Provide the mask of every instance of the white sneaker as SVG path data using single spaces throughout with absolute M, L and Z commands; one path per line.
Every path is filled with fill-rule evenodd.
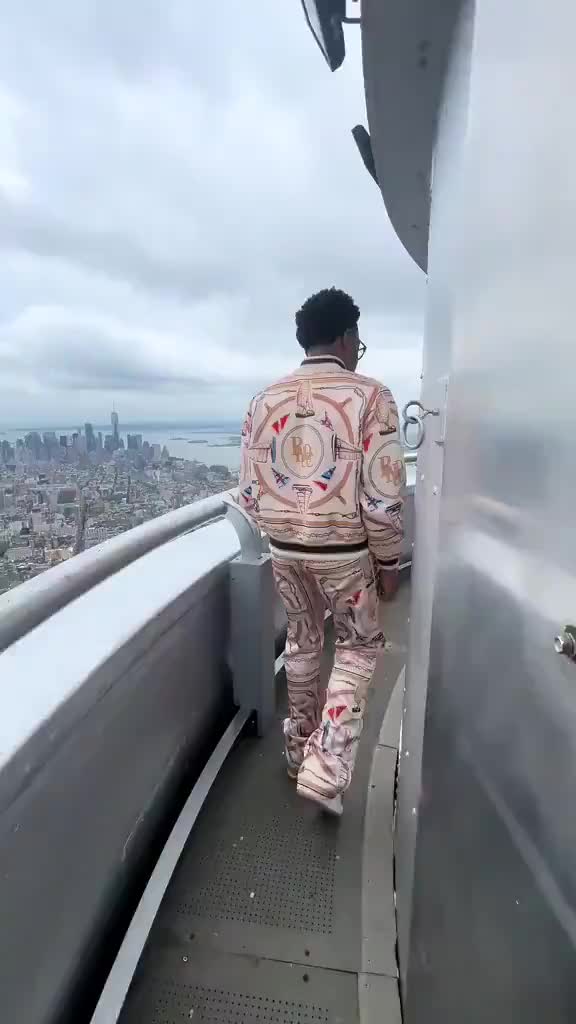
M 290 731 L 291 724 L 290 719 L 285 719 L 283 724 L 284 742 L 284 750 L 286 761 L 288 776 L 293 780 L 297 779 L 300 768 L 302 764 L 304 753 L 304 749 L 306 742 L 306 738 L 293 736 Z
M 287 769 L 287 773 L 290 779 L 295 780 L 297 779 L 299 770 L 302 762 L 297 762 L 291 755 L 289 751 L 286 746 L 285 751 L 286 763 Z
M 297 790 L 298 795 L 317 803 L 325 812 L 333 816 L 341 816 L 343 812 L 343 799 L 342 794 L 338 794 L 334 797 L 325 796 L 315 790 L 310 788 L 298 781 Z

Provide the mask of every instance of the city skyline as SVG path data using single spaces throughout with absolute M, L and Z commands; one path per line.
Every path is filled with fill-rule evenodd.
M 227 434 L 239 438 L 240 426 L 239 422 L 206 424 L 199 422 L 195 424 L 179 422 L 169 423 L 122 423 L 118 412 L 114 406 L 109 415 L 109 422 L 95 423 L 87 420 L 81 425 L 66 426 L 58 425 L 14 428 L 0 431 L 0 459 L 7 462 L 9 449 L 14 448 L 32 448 L 38 458 L 37 446 L 82 447 L 82 439 L 86 439 L 85 449 L 88 453 L 103 449 L 111 453 L 118 449 L 137 450 L 139 446 L 154 445 L 154 439 L 150 440 L 151 435 L 169 431 L 199 431 L 212 434 Z M 122 434 L 126 434 L 126 445 L 123 439 Z M 184 438 L 171 438 L 173 442 Z
M 217 431 L 220 427 L 225 431 L 231 428 L 239 428 L 241 424 L 241 418 L 221 418 L 199 417 L 201 418 L 158 419 L 150 420 L 142 419 L 122 420 L 121 425 L 126 428 L 139 427 L 168 429 L 182 427 L 189 429 L 203 428 Z M 11 424 L 0 421 L 0 437 L 6 433 L 26 432 L 63 429 L 71 431 L 85 425 L 71 420 L 67 422 L 62 418 L 49 421 L 44 421 L 33 423 L 16 422 Z M 90 421 L 96 430 L 108 426 L 109 420 L 93 418 Z
M 68 432 L 58 429 L 39 429 L 26 431 L 12 442 L 0 435 L 0 461 L 9 468 L 14 463 L 26 463 L 30 466 L 39 463 L 55 461 L 61 463 L 77 460 L 80 464 L 83 457 L 93 457 L 89 460 L 93 463 L 113 457 L 116 452 L 139 452 L 145 461 L 159 463 L 162 458 L 171 458 L 165 446 L 145 440 L 142 433 L 131 433 L 128 427 L 125 444 L 121 431 L 119 414 L 114 407 L 109 415 L 109 428 L 106 432 L 87 420 L 79 427 Z
M 166 444 L 145 438 L 142 433 L 123 429 L 119 412 L 113 408 L 105 432 L 86 420 L 81 428 L 68 432 L 52 429 L 26 431 L 12 442 L 0 436 L 0 594 L 39 574 L 54 565 L 163 513 L 237 485 L 237 470 L 214 459 L 213 464 L 171 454 Z

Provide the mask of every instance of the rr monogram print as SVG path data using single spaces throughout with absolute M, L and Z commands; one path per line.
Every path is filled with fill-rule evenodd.
M 311 446 L 308 442 L 303 442 L 301 437 L 293 435 L 292 440 L 292 453 L 297 464 L 303 468 L 311 468 L 313 464 L 313 451 Z
M 391 455 L 381 456 L 380 462 L 381 468 L 381 474 L 384 481 L 398 486 L 401 484 L 403 475 L 403 462 L 399 460 L 392 461 Z

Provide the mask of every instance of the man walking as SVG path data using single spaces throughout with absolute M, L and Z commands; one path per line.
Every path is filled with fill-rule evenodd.
M 298 369 L 253 398 L 243 426 L 239 502 L 269 538 L 275 580 L 289 619 L 284 663 L 288 682 L 289 716 L 283 724 L 288 775 L 297 779 L 297 792 L 335 814 L 342 814 L 342 795 L 350 783 L 361 732 L 367 693 L 384 637 L 378 622 L 378 589 L 386 596 L 394 594 L 403 533 L 401 496 L 405 480 L 404 458 L 399 439 L 397 407 L 389 390 L 374 380 L 354 372 L 366 349 L 358 334 L 359 309 L 347 294 L 332 287 L 310 297 L 296 315 L 297 339 L 307 356 Z M 332 612 L 335 634 L 335 658 L 323 708 L 320 678 L 325 610 Z

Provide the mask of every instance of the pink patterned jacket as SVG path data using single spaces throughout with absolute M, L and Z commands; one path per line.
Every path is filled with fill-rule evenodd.
M 243 425 L 239 490 L 239 503 L 269 537 L 272 554 L 281 558 L 343 559 L 369 550 L 384 569 L 398 565 L 403 535 L 402 492 L 405 481 L 404 454 L 399 440 L 397 407 L 389 390 L 374 380 L 346 370 L 343 363 L 334 357 L 319 356 L 306 359 L 296 371 L 268 388 L 253 399 Z

